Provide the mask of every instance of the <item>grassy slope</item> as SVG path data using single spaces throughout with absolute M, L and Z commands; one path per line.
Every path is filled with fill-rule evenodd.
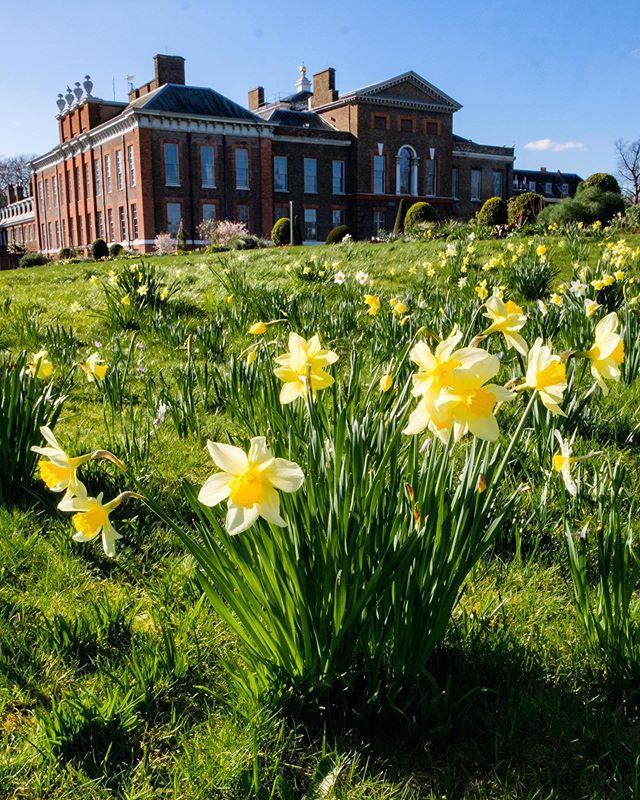
M 295 797 L 328 762 L 344 764 L 341 781 L 347 797 L 627 797 L 637 792 L 638 721 L 635 713 L 606 694 L 577 634 L 559 532 L 528 520 L 521 549 L 504 542 L 473 574 L 446 644 L 433 667 L 436 684 L 447 693 L 434 692 L 433 722 L 420 732 L 329 729 L 262 718 L 250 726 L 221 666 L 222 658 L 233 657 L 233 641 L 200 598 L 192 564 L 172 538 L 141 515 L 122 525 L 126 543 L 113 563 L 102 557 L 96 547 L 72 545 L 67 521 L 55 512 L 50 497 L 38 497 L 24 508 L 0 511 L 0 797 L 102 798 L 120 793 L 125 797 L 238 798 L 251 796 L 257 783 L 266 797 Z M 48 323 L 72 325 L 83 355 L 97 339 L 108 353 L 128 344 L 131 334 L 111 331 L 101 317 L 102 289 L 88 282 L 90 274 L 106 275 L 114 263 L 52 266 L 0 274 L 0 298 L 11 296 L 11 310 L 0 317 L 0 348 L 36 347 Z M 411 294 L 442 244 L 397 244 L 317 251 L 350 274 L 362 268 L 373 278 L 375 292 Z M 200 413 L 200 433 L 180 439 L 167 419 L 152 442 L 150 484 L 170 498 L 176 496 L 176 481 L 182 474 L 201 481 L 210 470 L 202 443 L 235 427 L 223 414 Z M 207 268 L 215 257 L 154 258 L 166 270 L 182 269 L 184 285 L 174 302 L 188 328 L 226 307 L 227 288 Z M 101 397 L 77 377 L 56 432 L 80 451 L 112 444 L 104 425 Z M 312 254 L 311 249 L 255 252 L 245 256 L 249 283 L 289 292 L 318 293 L 318 285 L 301 282 L 285 267 Z M 145 347 L 133 351 L 147 375 L 170 375 L 185 359 L 185 351 L 145 328 L 136 337 Z M 624 387 L 602 406 L 603 426 L 630 426 L 637 407 L 637 387 Z M 126 688 L 145 683 L 149 701 L 127 722 Z M 90 615 L 97 600 L 121 626 L 105 632 Z M 230 332 L 225 357 L 248 346 L 250 336 Z M 105 781 L 93 764 L 110 745 L 110 778 Z M 568 272 L 571 257 L 552 239 L 553 262 Z M 64 621 L 84 618 L 86 630 L 63 639 Z M 79 731 L 77 737 L 53 750 L 51 740 L 61 729 Z M 338 302 L 340 287 L 321 288 L 328 309 Z M 502 246 L 479 242 L 480 262 Z M 633 450 L 619 447 L 630 464 L 636 464 Z M 72 697 L 82 705 L 69 723 Z M 447 274 L 437 276 L 433 286 L 448 284 Z

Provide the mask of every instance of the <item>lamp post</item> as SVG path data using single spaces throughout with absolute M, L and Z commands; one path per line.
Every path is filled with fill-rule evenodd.
M 294 231 L 293 208 L 293 202 L 291 199 L 289 202 L 289 218 L 290 240 L 290 245 L 294 245 Z

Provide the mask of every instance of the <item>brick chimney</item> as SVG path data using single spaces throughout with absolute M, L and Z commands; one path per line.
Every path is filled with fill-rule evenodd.
M 335 68 L 328 68 L 323 71 L 313 74 L 313 94 L 311 98 L 311 106 L 316 107 L 321 106 L 338 100 L 338 93 L 335 88 Z
M 158 54 L 154 56 L 155 80 L 156 86 L 161 86 L 167 83 L 185 85 L 185 68 L 184 66 L 185 58 L 178 56 Z
M 547 172 L 547 168 L 544 166 L 540 168 L 540 172 Z
M 16 199 L 19 201 L 24 199 L 24 190 L 22 185 L 18 185 L 16 188 Z
M 17 201 L 15 188 L 13 184 L 9 184 L 6 188 L 6 193 L 7 203 L 10 205 Z
M 264 93 L 264 89 L 261 85 L 255 88 L 248 91 L 248 106 L 251 111 L 257 110 L 260 106 L 264 105 L 265 100 Z

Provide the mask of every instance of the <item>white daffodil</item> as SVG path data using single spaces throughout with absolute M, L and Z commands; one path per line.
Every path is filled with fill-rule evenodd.
M 369 280 L 369 275 L 365 272 L 360 270 L 355 273 L 355 279 L 357 283 L 361 285 L 365 285 Z
M 571 451 L 571 446 L 573 439 L 569 441 L 563 438 L 559 431 L 555 430 L 554 434 L 560 448 L 560 452 L 553 455 L 552 463 L 554 471 L 560 474 L 567 490 L 570 495 L 574 497 L 577 495 L 577 487 L 571 473 L 571 465 L 577 462 L 584 461 L 594 456 L 599 454 L 599 452 L 592 452 L 587 455 L 581 456 L 572 456 Z
M 115 553 L 115 541 L 123 537 L 115 529 L 110 521 L 110 513 L 116 508 L 128 497 L 139 496 L 131 492 L 123 492 L 107 503 L 102 503 L 103 493 L 98 494 L 97 498 L 89 497 L 70 497 L 64 498 L 59 505 L 59 509 L 66 512 L 76 512 L 72 518 L 72 522 L 76 532 L 72 537 L 75 542 L 89 542 L 101 535 L 104 552 L 109 557 L 113 557 Z
M 286 524 L 280 513 L 280 502 L 278 491 L 293 492 L 299 489 L 304 480 L 304 474 L 296 463 L 280 458 L 275 458 L 267 447 L 265 437 L 253 437 L 248 453 L 233 445 L 208 441 L 207 447 L 214 462 L 221 471 L 209 477 L 200 490 L 198 498 L 203 505 L 213 506 L 227 499 L 226 529 L 231 534 L 238 534 L 250 527 L 260 516 L 272 525 L 282 526 Z
M 334 278 L 334 283 L 338 285 L 343 285 L 346 281 L 347 278 L 344 272 L 340 271 L 339 271 L 335 273 Z

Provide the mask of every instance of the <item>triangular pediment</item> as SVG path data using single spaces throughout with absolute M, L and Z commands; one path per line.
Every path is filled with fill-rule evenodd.
M 414 72 L 411 71 L 385 81 L 362 88 L 353 93 L 359 98 L 380 101 L 386 101 L 392 104 L 423 105 L 432 107 L 437 106 L 453 112 L 460 109 L 462 105 Z

